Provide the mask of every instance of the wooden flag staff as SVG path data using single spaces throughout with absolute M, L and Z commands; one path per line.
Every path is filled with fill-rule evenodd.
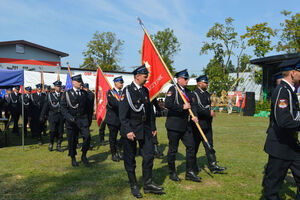
M 153 42 L 147 31 L 144 26 L 144 25 L 139 17 L 137 19 L 143 30 L 145 34 L 146 34 L 155 50 L 162 63 L 170 77 L 174 84 L 177 90 L 185 104 L 187 104 L 187 102 L 182 93 L 178 87 L 173 77 L 165 63 L 156 47 Z M 210 144 L 209 143 L 205 135 L 198 122 L 195 122 L 196 125 L 204 141 L 209 149 L 214 152 L 214 150 Z M 195 116 L 191 109 L 188 109 L 189 112 L 192 118 L 195 118 Z

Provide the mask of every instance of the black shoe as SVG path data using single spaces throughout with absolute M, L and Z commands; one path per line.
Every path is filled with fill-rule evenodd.
M 224 171 L 228 168 L 224 167 L 222 167 L 218 165 L 217 166 L 217 162 L 212 162 L 209 167 L 209 168 L 212 174 L 213 173 L 214 174 L 223 172 Z
M 89 163 L 89 161 L 85 155 L 82 155 L 81 157 L 81 161 L 86 165 L 90 164 Z
M 196 182 L 201 182 L 202 181 L 200 177 L 198 177 L 193 171 L 189 171 L 187 172 L 186 173 L 185 178 L 186 180 L 190 180 Z
M 134 197 L 138 198 L 142 198 L 143 197 L 138 187 L 136 186 L 138 185 L 135 185 L 131 186 L 131 192 Z
M 201 169 L 198 164 L 195 164 L 195 165 L 194 169 L 195 167 L 194 171 L 197 173 L 201 172 Z
M 50 143 L 48 147 L 49 152 L 50 151 L 53 151 L 53 144 Z
M 78 143 L 76 147 L 78 149 L 82 148 L 81 147 L 79 143 Z
M 141 198 L 143 197 L 141 193 L 140 192 L 139 188 L 137 187 L 137 183 L 136 178 L 135 171 L 127 171 L 128 176 L 130 184 L 131 190 L 132 195 L 137 198 Z
M 56 151 L 60 152 L 64 152 L 64 150 L 62 149 L 60 144 L 57 144 Z
M 119 159 L 119 160 L 123 160 L 123 155 L 122 155 L 120 147 L 117 147 L 117 153 L 116 153 Z
M 150 180 L 149 183 L 144 184 L 143 189 L 145 194 L 148 193 L 161 194 L 165 194 L 164 190 L 163 192 L 164 188 L 159 186 L 152 182 L 152 180 Z
M 154 157 L 157 158 L 162 158 L 163 154 L 164 153 L 159 152 L 158 147 L 155 143 L 154 146 Z
M 79 166 L 77 162 L 76 163 L 76 158 L 74 156 L 71 161 L 72 166 L 74 167 L 78 167 Z
M 38 142 L 39 145 L 41 146 L 43 144 L 41 139 L 39 139 Z
M 144 183 L 143 187 L 144 193 L 150 193 L 159 194 L 163 194 L 166 192 L 162 191 L 165 189 L 164 188 L 159 186 L 154 183 L 153 184 L 152 177 L 152 170 L 143 170 L 143 177 Z
M 100 146 L 104 146 L 105 145 L 105 141 L 104 138 L 100 138 Z
M 116 155 L 118 154 L 112 154 L 112 160 L 115 162 L 119 162 L 120 161 L 118 156 Z
M 169 178 L 173 181 L 177 182 L 181 182 L 181 180 L 176 173 L 177 172 L 171 172 L 169 176 Z

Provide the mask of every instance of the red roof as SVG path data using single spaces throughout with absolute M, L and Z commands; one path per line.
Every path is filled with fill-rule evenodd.
M 69 56 L 69 54 L 59 51 L 49 48 L 33 43 L 23 40 L 15 40 L 13 41 L 8 41 L 0 42 L 0 46 L 3 45 L 8 45 L 21 44 L 30 46 L 46 51 L 60 56 L 63 57 Z

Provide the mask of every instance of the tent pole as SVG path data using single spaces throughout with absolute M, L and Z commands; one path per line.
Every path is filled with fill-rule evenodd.
M 22 87 L 21 100 L 22 98 L 22 149 L 24 152 L 24 96 L 23 98 L 24 84 Z

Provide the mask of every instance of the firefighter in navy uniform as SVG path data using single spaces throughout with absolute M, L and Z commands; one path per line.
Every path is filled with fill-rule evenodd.
M 11 107 L 10 102 L 11 100 L 10 95 L 12 91 L 12 88 L 7 88 L 6 90 L 6 94 L 4 96 L 4 104 L 3 108 L 4 106 L 5 118 L 6 118 L 10 120 L 11 114 Z M 5 127 L 7 126 L 8 122 L 5 122 Z
M 196 79 L 197 83 L 197 87 L 194 92 L 196 98 L 197 106 L 197 113 L 193 113 L 198 117 L 199 123 L 199 124 L 205 135 L 210 145 L 213 147 L 213 142 L 212 121 L 215 114 L 213 110 L 211 110 L 211 103 L 210 94 L 207 90 L 208 84 L 208 77 L 205 75 L 201 75 L 203 76 L 200 76 Z M 204 146 L 208 162 L 208 166 L 211 172 L 214 173 L 218 173 L 222 172 L 227 169 L 225 168 L 227 167 L 222 167 L 217 164 L 215 152 L 210 150 L 204 142 L 203 141 L 203 146 Z M 203 139 L 198 129 L 194 123 L 193 125 L 193 129 L 195 144 L 195 159 L 196 157 L 195 169 L 200 172 L 200 169 L 197 163 L 197 154 L 199 147 L 200 144 Z
M 43 107 L 41 115 L 42 116 L 43 117 L 39 120 L 43 122 L 45 119 L 43 116 L 45 116 L 45 113 L 48 113 L 48 117 L 50 133 L 50 143 L 48 147 L 49 152 L 50 151 L 54 151 L 53 150 L 54 139 L 57 138 L 57 144 L 56 151 L 61 152 L 63 152 L 61 145 L 63 138 L 64 125 L 63 122 L 64 120 L 62 115 L 61 110 L 60 100 L 62 95 L 61 90 L 61 86 L 62 82 L 60 81 L 56 81 L 53 83 L 55 91 L 47 93 L 46 100 L 46 101 Z
M 11 113 L 14 124 L 13 128 L 13 132 L 14 134 L 19 135 L 18 124 L 19 119 L 21 114 L 21 94 L 19 93 L 20 87 L 18 86 L 14 86 L 13 89 L 12 94 L 11 92 L 9 96 L 10 98 L 10 105 Z
M 48 136 L 47 133 L 47 124 L 49 113 L 48 109 L 44 114 L 45 118 L 43 121 L 42 129 L 43 135 L 44 136 Z M 44 85 L 44 92 L 46 96 L 47 99 L 49 92 L 50 94 L 51 88 L 51 86 L 49 85 Z
M 119 104 L 120 98 L 122 94 L 122 90 L 124 81 L 122 77 L 123 76 L 120 76 L 113 79 L 115 87 L 107 92 L 107 101 L 106 110 L 107 108 L 106 116 L 104 121 L 107 125 L 109 130 L 109 140 L 110 148 L 112 156 L 112 160 L 116 162 L 119 162 L 123 157 L 121 154 L 121 148 L 120 141 L 117 141 L 117 136 L 121 126 L 119 116 Z
M 271 105 L 270 124 L 264 149 L 269 156 L 268 161 L 263 180 L 263 197 L 267 200 L 279 200 L 279 196 L 278 194 L 288 170 L 291 169 L 294 178 L 297 186 L 297 194 L 296 199 L 300 200 L 300 150 L 298 138 L 298 131 L 300 130 L 299 111 L 299 104 L 294 85 L 299 85 L 300 79 L 300 70 L 299 59 L 286 61 L 278 65 L 282 72 L 283 78 L 280 84 L 274 89 L 271 99 Z
M 185 180 L 191 180 L 196 182 L 200 182 L 201 178 L 196 175 L 194 171 L 195 159 L 195 145 L 192 130 L 192 120 L 196 122 L 198 121 L 197 117 L 196 117 L 191 120 L 190 118 L 188 109 L 192 109 L 193 113 L 195 113 L 196 106 L 194 104 L 195 98 L 192 92 L 188 89 L 186 87 L 189 80 L 189 75 L 186 69 L 174 74 L 177 79 L 177 87 L 179 87 L 182 92 L 190 102 L 185 104 L 177 90 L 176 86 L 174 85 L 170 87 L 167 93 L 165 101 L 165 106 L 168 110 L 166 122 L 167 133 L 169 141 L 168 159 L 168 163 L 170 175 L 170 179 L 176 182 L 180 182 L 182 180 L 177 176 L 175 166 L 176 154 L 178 150 L 179 140 L 183 140 L 182 141 L 186 148 L 186 171 Z
M 150 102 L 148 89 L 143 85 L 146 83 L 148 76 L 148 71 L 144 64 L 133 71 L 134 81 L 123 90 L 119 105 L 119 114 L 121 125 L 121 139 L 124 150 L 124 165 L 127 172 L 130 183 L 132 196 L 139 198 L 143 198 L 137 185 L 137 182 L 135 173 L 136 163 L 135 158 L 138 141 L 143 152 L 143 161 L 142 165 L 143 177 L 143 185 L 144 193 L 148 193 L 163 194 L 163 188 L 153 183 L 152 178 L 152 172 L 154 155 L 153 136 L 156 135 L 155 118 L 153 111 L 153 108 Z
M 23 119 L 24 121 L 24 127 L 23 125 L 24 133 L 24 134 L 26 138 L 28 134 L 27 129 L 27 125 L 31 118 L 31 108 L 32 104 L 31 99 L 31 93 L 32 89 L 29 85 L 29 87 L 25 87 L 25 94 L 23 94 L 24 113 Z
M 86 156 L 88 149 L 89 151 L 91 137 L 90 135 L 88 118 L 87 111 L 89 108 L 89 104 L 88 93 L 84 90 L 80 89 L 83 81 L 80 74 L 72 77 L 73 88 L 67 91 L 62 95 L 61 100 L 61 111 L 63 115 L 66 120 L 66 126 L 67 132 L 69 153 L 68 154 L 71 158 L 71 165 L 77 168 L 78 164 L 75 157 L 77 153 L 76 150 L 78 134 L 80 133 L 83 139 L 81 160 L 85 165 L 90 164 Z
M 31 95 L 32 105 L 32 118 L 30 123 L 31 123 L 32 132 L 32 136 L 37 138 L 39 146 L 40 145 L 42 145 L 42 138 L 41 134 L 43 126 L 43 123 L 40 122 L 40 118 L 42 117 L 41 112 L 43 107 L 46 100 L 46 96 L 45 93 L 42 93 L 42 85 L 41 83 L 36 85 L 36 93 L 35 93 Z

